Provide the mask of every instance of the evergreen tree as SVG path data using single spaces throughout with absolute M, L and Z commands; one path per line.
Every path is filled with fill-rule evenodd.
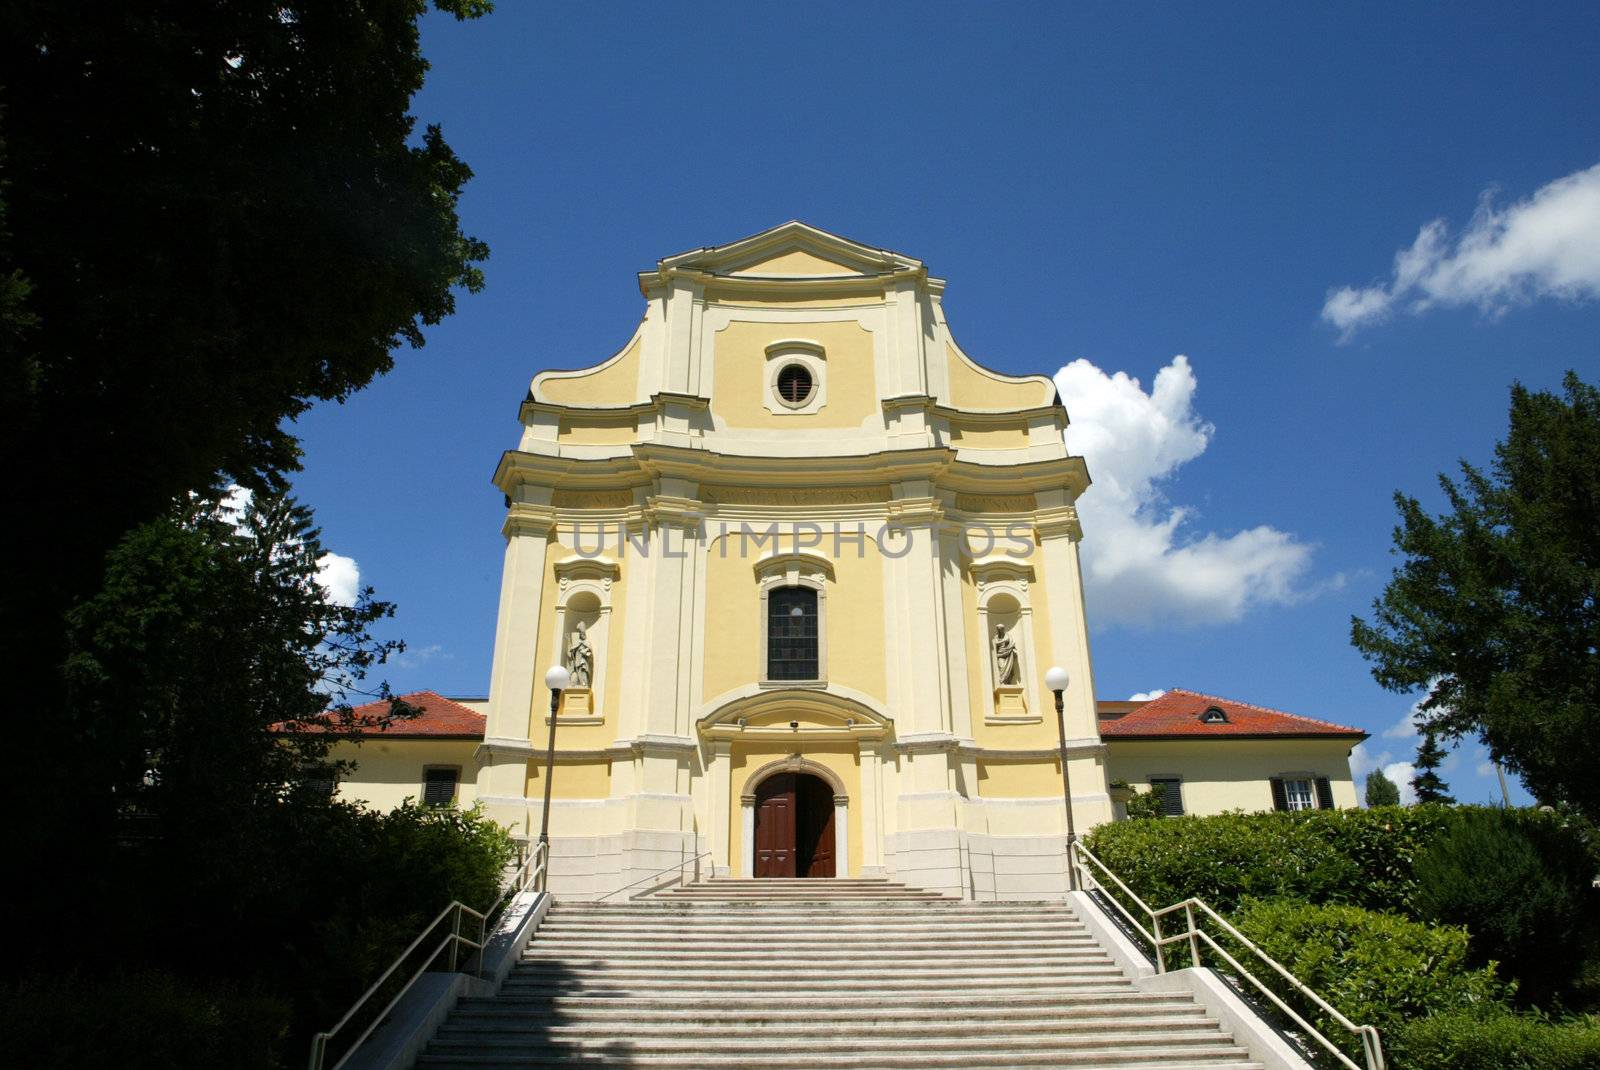
M 1365 784 L 1365 803 L 1368 808 L 1398 805 L 1400 801 L 1399 788 L 1380 770 L 1375 769 L 1368 773 Z
M 1425 732 L 1415 760 L 1412 784 L 1419 803 L 1436 803 L 1453 804 L 1457 801 L 1449 794 L 1448 786 L 1436 771 L 1443 761 L 1445 753 L 1433 732 Z
M 1374 605 L 1373 620 L 1352 619 L 1352 640 L 1383 687 L 1402 692 L 1426 689 L 1418 718 L 1426 731 L 1451 740 L 1476 736 L 1486 744 L 1491 758 L 1517 774 L 1540 801 L 1569 804 L 1593 820 L 1600 814 L 1600 656 L 1600 391 L 1568 372 L 1561 395 L 1512 387 L 1509 430 L 1486 471 L 1463 462 L 1459 480 L 1439 479 L 1450 508 L 1440 516 L 1429 515 L 1414 497 L 1396 495 L 1401 521 L 1395 532 L 1396 551 L 1405 558 Z

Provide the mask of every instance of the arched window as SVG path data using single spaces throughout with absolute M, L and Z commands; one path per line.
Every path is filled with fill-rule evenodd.
M 819 676 L 818 614 L 817 590 L 804 586 L 788 586 L 773 588 L 768 594 L 767 645 L 767 679 L 772 680 L 816 680 Z

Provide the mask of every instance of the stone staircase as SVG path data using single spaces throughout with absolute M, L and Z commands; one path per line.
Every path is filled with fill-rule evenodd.
M 1263 1070 L 1190 996 L 1140 992 L 1107 956 L 1067 905 L 1056 903 L 973 903 L 878 880 L 715 880 L 683 887 L 649 899 L 617 904 L 557 903 L 496 997 L 461 1000 L 416 1064 L 420 1067 L 629 1067 L 683 1069 L 834 1070 L 1041 1067 L 1117 1070 Z

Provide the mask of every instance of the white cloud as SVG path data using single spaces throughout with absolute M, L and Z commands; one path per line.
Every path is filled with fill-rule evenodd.
M 1085 581 L 1097 620 L 1127 624 L 1194 624 L 1236 621 L 1255 605 L 1292 603 L 1308 593 L 1301 584 L 1310 564 L 1312 548 L 1291 534 L 1263 525 L 1227 534 L 1192 531 L 1193 510 L 1167 503 L 1161 487 L 1181 466 L 1204 453 L 1215 430 L 1192 409 L 1197 380 L 1186 357 L 1179 355 L 1159 371 L 1148 394 L 1137 379 L 1120 372 L 1109 375 L 1085 359 L 1064 366 L 1054 378 L 1072 419 L 1066 435 L 1070 450 L 1086 457 L 1093 483 L 1078 505 L 1085 533 L 1083 546 Z
M 1134 702 L 1145 702 L 1152 701 L 1166 694 L 1166 689 L 1155 689 L 1147 692 L 1141 692 L 1131 695 L 1127 701 Z
M 318 559 L 317 582 L 330 602 L 343 606 L 352 606 L 356 604 L 361 589 L 359 568 L 355 559 L 329 551 Z
M 1424 224 L 1411 246 L 1396 253 L 1391 280 L 1363 288 L 1344 286 L 1329 291 L 1321 316 L 1347 339 L 1358 329 L 1383 321 L 1399 308 L 1418 314 L 1433 307 L 1474 305 L 1489 315 L 1499 316 L 1512 307 L 1545 297 L 1575 301 L 1600 298 L 1600 168 L 1600 164 L 1548 183 L 1525 200 L 1496 209 L 1492 190 L 1484 192 L 1469 224 L 1452 245 L 1447 224 L 1441 219 Z
M 1401 805 L 1414 805 L 1417 800 L 1415 788 L 1412 782 L 1415 772 L 1413 763 L 1409 761 L 1399 761 L 1383 766 L 1383 774 L 1399 788 Z

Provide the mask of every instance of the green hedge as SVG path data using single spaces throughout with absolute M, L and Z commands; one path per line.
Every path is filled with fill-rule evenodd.
M 1282 900 L 1248 901 L 1233 917 L 1238 928 L 1267 953 L 1353 1021 L 1377 1026 L 1381 1030 L 1434 1013 L 1470 1008 L 1496 1007 L 1505 990 L 1492 968 L 1473 969 L 1469 963 L 1468 934 L 1464 928 L 1432 925 L 1353 906 L 1312 904 Z M 1347 1031 L 1329 1021 L 1323 1029 L 1332 1040 L 1349 1035 Z
M 1126 821 L 1100 825 L 1087 838 L 1087 846 L 1153 907 L 1164 907 L 1195 895 L 1226 914 L 1246 899 L 1281 897 L 1390 909 L 1415 897 L 1414 856 L 1444 828 L 1451 814 L 1445 806 L 1420 807 L 1225 815 Z
M 1593 1070 L 1600 1065 L 1600 1021 L 1590 1017 L 1557 1024 L 1535 1016 L 1476 1010 L 1438 1014 L 1402 1025 L 1385 1037 L 1390 1064 L 1396 1070 Z

